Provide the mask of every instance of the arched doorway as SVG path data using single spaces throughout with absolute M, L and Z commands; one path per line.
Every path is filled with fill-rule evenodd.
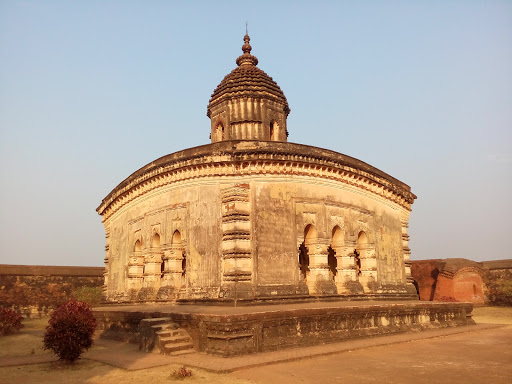
M 299 249 L 299 262 L 300 276 L 302 281 L 306 281 L 310 271 L 309 266 L 309 249 L 317 240 L 317 233 L 315 228 L 312 224 L 308 224 L 304 230 L 304 240 Z
M 332 231 L 332 238 L 330 247 L 328 249 L 328 264 L 331 276 L 334 281 L 338 272 L 338 258 L 342 259 L 341 258 L 341 248 L 344 242 L 344 234 L 340 227 L 336 225 Z

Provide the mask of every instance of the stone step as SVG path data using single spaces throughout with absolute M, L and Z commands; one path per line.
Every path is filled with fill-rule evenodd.
M 156 331 L 156 334 L 160 337 L 171 337 L 184 336 L 188 336 L 188 335 L 184 330 L 180 329 L 166 329 L 164 330 Z
M 178 325 L 174 323 L 166 322 L 168 323 L 163 323 L 159 324 L 151 325 L 151 327 L 157 334 L 160 330 L 161 331 L 173 330 L 178 329 Z
M 171 318 L 167 317 L 163 317 L 161 318 L 153 318 L 143 319 L 142 318 L 141 323 L 143 322 L 144 324 L 152 326 L 159 325 L 170 322 L 171 320 Z
M 188 336 L 173 336 L 171 337 L 161 337 L 160 340 L 161 344 L 166 345 L 184 343 L 191 342 L 191 338 Z
M 162 351 L 165 354 L 169 354 L 174 352 L 186 350 L 191 349 L 193 349 L 193 344 L 190 342 L 185 342 L 187 343 L 166 344 L 163 346 Z
M 168 353 L 172 356 L 177 356 L 182 355 L 195 353 L 196 351 L 194 349 L 190 348 L 190 349 L 181 350 Z

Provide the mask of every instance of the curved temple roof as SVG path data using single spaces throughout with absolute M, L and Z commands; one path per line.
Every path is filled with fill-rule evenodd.
M 252 48 L 249 43 L 250 37 L 246 34 L 244 37 L 243 54 L 237 58 L 236 62 L 238 66 L 221 81 L 212 94 L 208 107 L 207 115 L 210 117 L 211 112 L 210 108 L 220 102 L 227 99 L 238 97 L 266 97 L 273 100 L 281 102 L 285 105 L 284 109 L 287 116 L 290 111 L 287 100 L 283 92 L 276 82 L 262 70 L 257 67 L 258 59 L 254 56 L 250 54 Z

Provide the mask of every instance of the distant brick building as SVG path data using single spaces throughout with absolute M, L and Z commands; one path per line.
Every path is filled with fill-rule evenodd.
M 468 301 L 477 304 L 482 304 L 486 303 L 512 305 L 512 300 L 507 299 L 507 284 L 512 284 L 512 260 L 504 260 L 481 262 L 480 263 L 461 258 L 437 259 L 412 261 L 411 272 L 421 301 Z

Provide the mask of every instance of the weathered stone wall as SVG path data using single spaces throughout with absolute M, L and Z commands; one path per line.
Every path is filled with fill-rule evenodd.
M 39 317 L 43 316 L 64 302 L 73 298 L 87 301 L 89 300 L 96 301 L 103 285 L 103 278 L 104 268 L 100 267 L 29 266 L 17 265 L 0 265 L 0 306 L 13 308 L 19 311 L 26 317 Z
M 411 204 L 415 197 L 408 186 L 357 160 L 333 152 L 295 144 L 274 142 L 234 141 L 216 143 L 179 152 L 157 160 L 133 174 L 106 197 L 98 210 L 103 216 L 107 240 L 105 296 L 109 301 L 145 301 L 187 299 L 226 299 L 336 294 L 345 295 L 414 295 L 410 271 L 407 225 Z
M 117 213 L 107 222 L 108 246 L 107 266 L 108 270 L 107 297 L 111 300 L 126 300 L 131 278 L 134 290 L 144 290 L 146 279 L 153 278 L 153 300 L 162 291 L 165 273 L 160 266 L 173 251 L 173 237 L 177 230 L 181 237 L 181 245 L 186 262 L 186 271 L 171 284 L 178 298 L 219 298 L 219 292 L 227 291 L 225 295 L 232 295 L 235 288 L 239 297 L 249 294 L 255 296 L 308 294 L 305 284 L 301 289 L 298 258 L 300 244 L 305 241 L 304 228 L 311 224 L 318 233 L 310 247 L 310 267 L 314 267 L 313 252 L 318 247 L 321 274 L 307 276 L 314 282 L 309 285 L 309 293 L 315 293 L 313 283 L 319 281 L 332 286 L 330 293 L 342 293 L 347 279 L 356 280 L 352 252 L 360 248 L 358 237 L 363 231 L 369 240 L 360 251 L 364 256 L 361 276 L 357 277 L 366 293 L 406 293 L 406 281 L 400 212 L 388 206 L 339 187 L 336 183 L 321 183 L 311 186 L 307 181 L 291 182 L 284 178 L 273 177 L 267 181 L 247 180 L 248 202 L 234 200 L 223 203 L 223 193 L 245 179 L 211 180 L 205 185 L 194 182 L 186 182 L 160 189 Z M 334 248 L 339 261 L 336 275 L 327 272 L 328 247 Z M 141 243 L 141 260 L 138 275 L 130 273 L 130 267 L 135 264 L 136 241 Z M 156 233 L 160 241 L 152 273 L 148 268 L 148 261 L 155 249 L 153 242 Z M 353 260 L 347 269 L 354 275 L 343 275 L 342 256 Z M 337 226 L 343 234 L 339 244 L 333 244 L 333 231 Z M 229 219 L 234 229 L 230 232 L 223 231 L 223 223 Z M 233 273 L 238 273 L 238 286 L 233 288 Z
M 98 330 L 101 337 L 140 343 L 141 337 L 139 325 L 142 319 L 157 318 L 167 318 L 171 322 L 186 330 L 193 340 L 194 348 L 202 352 L 224 356 L 231 356 L 270 351 L 292 347 L 308 346 L 356 338 L 436 328 L 475 324 L 472 318 L 473 303 L 425 303 L 413 301 L 401 303 L 363 304 L 348 306 L 327 305 L 318 307 L 287 308 L 283 309 L 278 306 L 274 309 L 264 308 L 256 311 L 240 309 L 240 314 L 220 314 L 204 313 L 204 307 L 193 312 L 147 306 L 134 311 L 128 306 L 120 306 L 104 307 L 95 309 L 95 316 L 98 321 Z

